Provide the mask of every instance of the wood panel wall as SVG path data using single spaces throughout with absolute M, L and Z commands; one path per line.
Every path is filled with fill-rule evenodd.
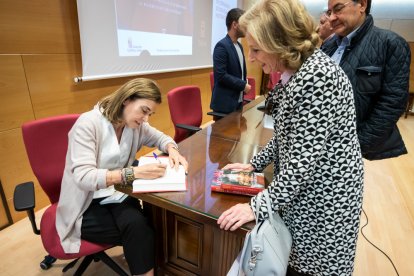
M 94 81 L 77 84 L 73 82 L 73 77 L 82 75 L 79 34 L 76 1 L 56 0 L 30 1 L 1 0 L 0 5 L 0 161 L 0 178 L 3 184 L 6 197 L 14 221 L 21 219 L 26 213 L 15 213 L 12 198 L 15 185 L 24 182 L 34 180 L 36 189 L 36 210 L 49 204 L 47 197 L 41 190 L 32 172 L 26 155 L 21 133 L 21 124 L 27 121 L 67 113 L 80 113 L 90 110 L 99 99 L 112 92 L 131 78 L 122 78 Z M 149 123 L 169 135 L 175 134 L 170 118 L 166 95 L 169 90 L 180 85 L 198 85 L 202 91 L 203 123 L 212 119 L 208 115 L 211 91 L 208 73 L 213 69 L 203 69 L 150 75 L 145 76 L 156 80 L 161 87 L 163 102 Z M 248 64 L 248 74 L 256 78 L 256 83 L 261 83 L 261 69 Z M 6 220 L 3 214 L 4 208 L 0 206 L 0 223 Z M 144 149 L 139 153 L 145 153 L 150 149 Z

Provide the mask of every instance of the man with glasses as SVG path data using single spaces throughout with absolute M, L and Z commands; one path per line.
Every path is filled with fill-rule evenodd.
M 378 28 L 374 26 L 373 18 L 370 14 L 371 0 L 356 0 L 352 1 L 336 0 L 329 0 L 326 14 L 336 35 L 320 48 L 344 69 L 353 86 L 357 117 L 357 128 L 359 140 L 363 157 L 369 160 L 375 160 L 395 157 L 407 153 L 405 146 L 396 124 L 405 109 L 408 96 L 410 61 L 410 49 L 408 44 L 402 37 L 391 31 Z

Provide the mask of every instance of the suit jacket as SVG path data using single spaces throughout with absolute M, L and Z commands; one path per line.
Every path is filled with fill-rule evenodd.
M 224 113 L 230 113 L 236 110 L 240 107 L 239 99 L 241 90 L 242 92 L 246 85 L 246 79 L 247 73 L 245 60 L 242 45 L 238 42 L 237 42 L 242 51 L 243 57 L 243 76 L 238 55 L 235 47 L 230 37 L 227 34 L 226 37 L 219 41 L 215 46 L 213 56 L 214 84 L 210 107 L 214 111 Z

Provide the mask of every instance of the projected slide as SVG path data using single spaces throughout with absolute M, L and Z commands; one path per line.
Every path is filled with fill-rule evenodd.
M 120 57 L 135 56 L 145 56 L 192 55 L 193 41 L 193 19 L 194 13 L 193 0 L 115 0 L 118 45 L 118 49 Z
M 237 0 L 213 0 L 212 17 L 212 32 L 211 49 L 211 53 L 213 53 L 214 48 L 218 41 L 222 39 L 227 33 L 226 21 L 226 17 L 229 10 L 237 7 Z

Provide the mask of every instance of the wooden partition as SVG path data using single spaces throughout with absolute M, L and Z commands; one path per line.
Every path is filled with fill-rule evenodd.
M 0 4 L 0 159 L 0 176 L 4 189 L 6 199 L 15 222 L 26 215 L 25 213 L 16 213 L 13 207 L 12 198 L 15 185 L 24 182 L 34 180 L 36 192 L 36 210 L 49 204 L 47 197 L 41 190 L 32 172 L 26 155 L 21 133 L 21 124 L 27 121 L 67 113 L 80 113 L 90 110 L 100 98 L 112 92 L 131 78 L 122 78 L 85 82 L 77 84 L 73 82 L 73 77 L 82 75 L 79 34 L 76 1 L 56 0 L 33 1 L 25 0 L 18 1 L 2 0 Z M 161 88 L 163 102 L 149 123 L 171 136 L 175 133 L 170 118 L 166 95 L 169 90 L 180 85 L 198 85 L 202 91 L 203 123 L 212 119 L 208 115 L 211 92 L 209 80 L 209 73 L 213 68 L 184 71 L 142 76 L 156 80 Z M 260 83 L 260 74 L 249 65 L 248 74 L 256 78 L 256 82 Z M 4 210 L 0 207 L 0 222 L 5 221 Z M 150 149 L 143 149 L 139 154 L 147 153 Z

